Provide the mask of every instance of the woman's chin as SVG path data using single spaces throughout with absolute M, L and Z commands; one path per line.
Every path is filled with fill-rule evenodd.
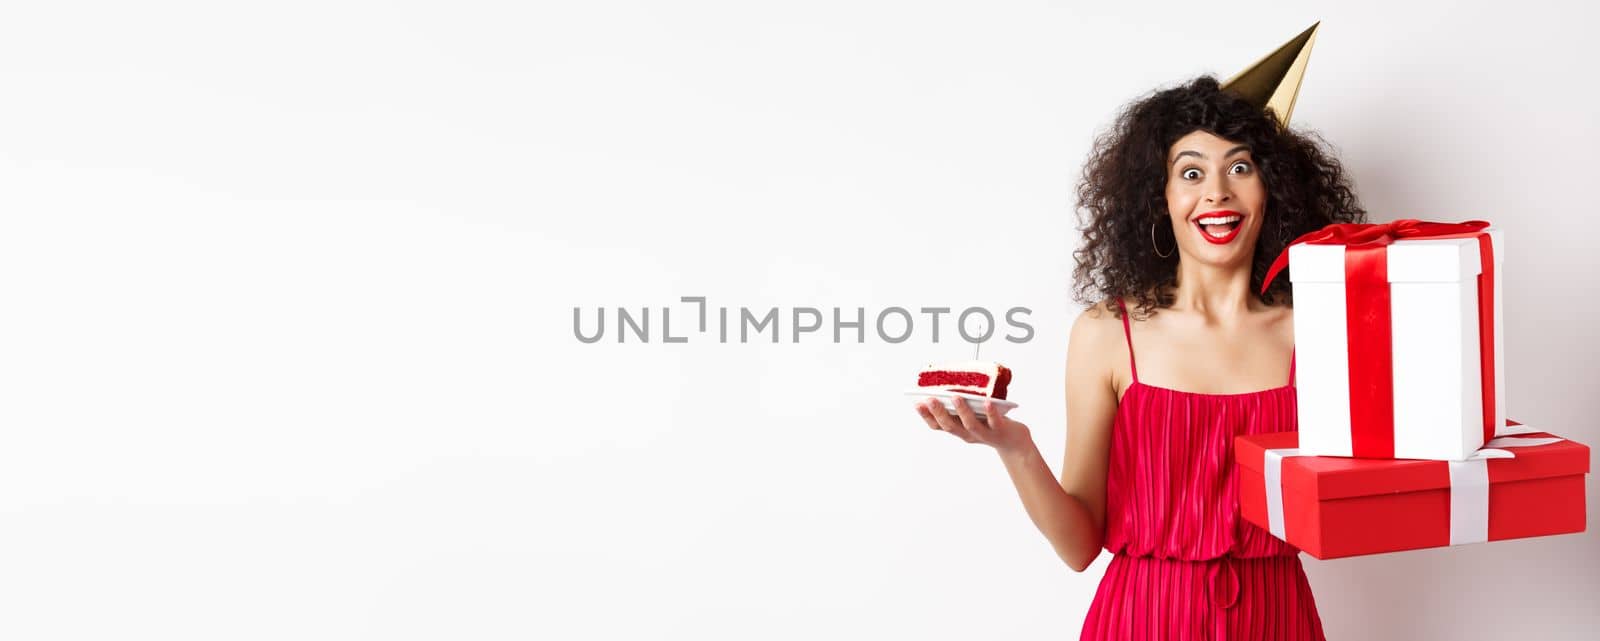
M 1200 264 L 1220 268 L 1232 268 L 1241 265 L 1248 266 L 1252 263 L 1255 236 L 1241 233 L 1225 244 L 1215 244 L 1202 238 L 1197 238 L 1185 248 L 1186 257 L 1192 259 Z

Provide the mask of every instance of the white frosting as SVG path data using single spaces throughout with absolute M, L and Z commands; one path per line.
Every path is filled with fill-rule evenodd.
M 955 361 L 940 363 L 933 363 L 926 366 L 923 371 L 966 371 L 988 373 L 998 373 L 1000 364 L 990 361 L 984 361 L 968 360 L 966 361 Z

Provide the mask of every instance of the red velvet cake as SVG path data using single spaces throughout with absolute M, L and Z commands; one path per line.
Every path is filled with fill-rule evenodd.
M 959 362 L 927 365 L 918 376 L 918 388 L 922 389 L 966 393 L 1002 400 L 1006 399 L 1007 388 L 1012 376 L 1011 370 L 1003 365 L 994 362 L 972 361 Z

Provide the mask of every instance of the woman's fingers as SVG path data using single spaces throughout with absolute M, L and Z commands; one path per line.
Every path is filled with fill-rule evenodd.
M 985 406 L 986 426 L 992 429 L 998 429 L 1007 425 L 1010 420 L 1004 415 L 1004 411 L 996 407 L 995 403 L 992 401 L 985 401 Z
M 964 399 L 956 398 L 955 403 L 957 416 L 961 419 L 962 427 L 979 440 L 984 440 L 990 428 L 977 415 Z
M 992 445 L 992 439 L 993 431 L 988 424 L 984 422 L 964 399 L 957 398 L 955 402 L 956 413 L 960 420 L 963 429 L 975 442 Z
M 959 418 L 950 414 L 946 408 L 936 399 L 931 399 L 928 403 L 927 411 L 931 414 L 941 430 L 948 432 L 968 442 L 978 442 L 963 426 Z
M 993 401 L 985 401 L 985 415 L 981 418 L 964 399 L 957 398 L 953 404 L 955 408 L 953 413 L 937 399 L 931 398 L 918 403 L 917 411 L 929 428 L 948 432 L 969 443 L 993 444 L 998 430 L 990 421 L 1007 420 L 997 415 Z
M 935 418 L 926 402 L 917 402 L 917 410 L 919 415 L 931 429 L 940 430 L 941 428 Z

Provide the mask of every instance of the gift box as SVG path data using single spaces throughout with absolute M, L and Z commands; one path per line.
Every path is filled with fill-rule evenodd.
M 1389 460 L 1311 456 L 1300 454 L 1296 431 L 1236 437 L 1235 448 L 1242 517 L 1312 556 L 1324 559 L 1527 537 L 1582 532 L 1585 528 L 1585 475 L 1590 467 L 1588 446 L 1514 424 L 1467 461 Z
M 1496 434 L 1495 427 L 1504 424 L 1504 367 L 1500 286 L 1503 245 L 1500 232 L 1482 221 L 1444 223 L 1403 220 L 1377 225 L 1337 224 L 1296 239 L 1269 272 L 1267 283 L 1287 262 L 1293 290 L 1300 450 L 1312 455 L 1451 460 L 1465 460 Z

